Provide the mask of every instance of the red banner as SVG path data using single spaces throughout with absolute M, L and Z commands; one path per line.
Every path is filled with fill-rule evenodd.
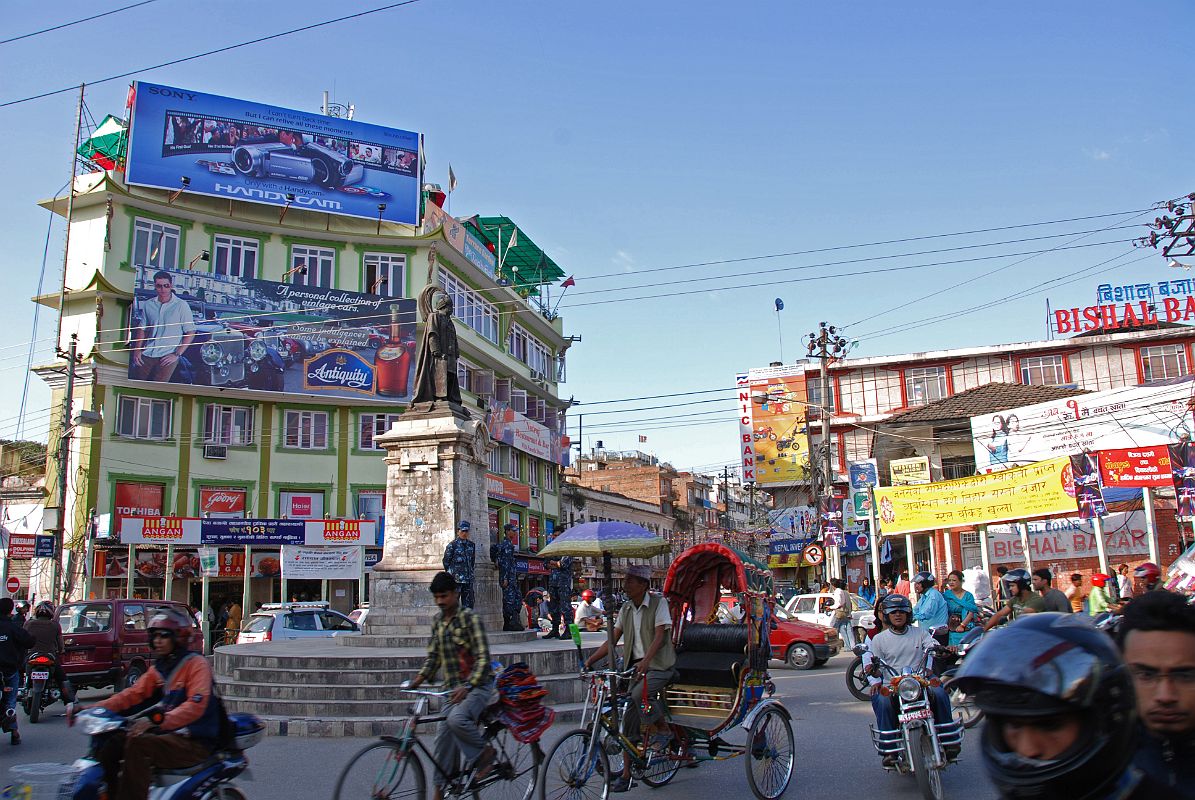
M 1144 487 L 1168 487 L 1172 485 L 1172 479 L 1170 459 L 1167 445 L 1159 446 L 1105 450 L 1099 451 L 1100 469 L 1104 485 L 1111 487 L 1139 488 Z
M 528 519 L 528 547 L 531 552 L 537 552 L 539 548 L 540 519 L 534 516 Z
M 200 506 L 199 510 L 202 516 L 223 517 L 243 517 L 246 509 L 246 491 L 242 488 L 210 487 L 200 488 Z
M 486 473 L 487 493 L 490 498 L 526 506 L 530 505 L 530 486 L 490 473 Z
M 35 551 L 35 535 L 29 534 L 11 534 L 9 538 L 8 558 L 12 560 L 30 560 L 34 557 Z
M 114 511 L 111 530 L 119 532 L 121 520 L 127 516 L 161 516 L 164 512 L 164 497 L 165 487 L 161 484 L 133 483 L 117 482 L 115 488 Z

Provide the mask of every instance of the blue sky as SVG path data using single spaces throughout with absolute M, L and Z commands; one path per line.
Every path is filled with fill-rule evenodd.
M 683 468 L 736 461 L 733 400 L 689 405 L 716 395 L 594 406 L 586 402 L 730 387 L 735 373 L 780 357 L 773 298 L 783 297 L 784 359 L 797 358 L 801 339 L 822 319 L 846 325 L 862 356 L 1045 338 L 1045 304 L 1087 306 L 1100 282 L 1124 283 L 1180 277 L 1156 256 L 1132 263 L 1140 252 L 1047 291 L 1002 304 L 997 299 L 1126 253 L 1133 230 L 1085 232 L 1152 219 L 1117 217 L 978 235 L 652 272 L 662 268 L 1134 210 L 1195 190 L 1186 145 L 1195 112 L 1177 100 L 1190 70 L 1188 4 L 1084 2 L 974 4 L 623 2 L 595 4 L 423 0 L 410 6 L 142 75 L 145 79 L 287 107 L 318 110 L 322 89 L 356 105 L 359 120 L 425 132 L 430 179 L 444 182 L 450 160 L 459 181 L 452 212 L 510 215 L 578 282 L 561 303 L 568 332 L 584 337 L 572 350 L 564 393 L 583 402 L 587 445 L 647 449 Z M 367 2 L 273 4 L 158 0 L 134 10 L 0 47 L 0 103 L 380 5 Z M 0 261 L 8 286 L 0 305 L 13 345 L 0 350 L 0 373 L 14 390 L 0 394 L 0 437 L 14 433 L 24 362 L 47 218 L 33 203 L 62 187 L 73 122 L 73 94 L 0 109 L 7 164 L 0 213 L 6 243 Z M 4 7 L 4 38 L 128 4 L 12 1 Z M 1121 243 L 1024 256 L 849 277 L 834 274 L 1115 240 Z M 809 265 L 1058 234 L 1075 235 L 973 250 L 817 267 Z M 122 113 L 127 80 L 89 89 L 92 114 Z M 48 393 L 33 379 L 27 431 L 44 431 Z M 47 287 L 57 287 L 63 234 L 57 226 L 50 238 Z M 982 303 L 984 311 L 908 330 L 890 329 Z M 53 336 L 53 317 L 43 314 L 38 338 Z M 631 413 L 596 414 L 662 404 L 668 408 Z M 699 412 L 671 423 L 632 422 Z M 913 302 L 966 279 L 972 283 Z

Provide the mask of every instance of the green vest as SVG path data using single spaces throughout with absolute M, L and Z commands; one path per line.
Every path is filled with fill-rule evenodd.
M 641 614 L 638 634 L 644 645 L 644 653 L 655 638 L 655 617 L 663 597 L 648 592 L 644 609 Z M 628 599 L 621 609 L 617 626 L 623 631 L 623 660 L 624 668 L 631 663 L 633 648 L 633 636 L 637 633 L 631 629 L 633 617 L 633 602 Z M 649 670 L 671 670 L 676 662 L 676 655 L 670 635 L 666 635 L 663 643 L 649 663 Z

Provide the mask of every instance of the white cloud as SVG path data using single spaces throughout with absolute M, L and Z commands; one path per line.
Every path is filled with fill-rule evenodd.
M 636 271 L 636 260 L 630 253 L 624 250 L 618 250 L 611 259 L 611 263 L 616 267 L 627 273 L 631 273 Z
M 1110 160 L 1112 156 L 1111 152 L 1098 148 L 1085 148 L 1083 153 L 1093 160 L 1100 161 Z

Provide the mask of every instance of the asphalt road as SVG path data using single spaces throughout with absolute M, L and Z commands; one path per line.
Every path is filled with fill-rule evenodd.
M 843 798 L 919 798 L 913 777 L 885 773 L 872 747 L 867 726 L 872 717 L 869 705 L 854 699 L 846 690 L 843 674 L 851 656 L 844 653 L 819 670 L 797 672 L 774 662 L 772 672 L 780 699 L 792 713 L 798 758 L 794 776 L 785 797 L 791 800 L 839 800 Z M 249 751 L 252 779 L 240 783 L 252 800 L 321 800 L 329 797 L 340 769 L 368 740 L 271 737 Z M 15 749 L 0 737 L 0 777 L 7 779 L 7 767 L 19 763 L 73 760 L 86 750 L 86 738 L 67 728 L 59 706 L 53 706 L 40 724 L 29 725 L 22 714 L 24 743 Z M 672 783 L 662 789 L 636 788 L 627 795 L 665 800 L 689 800 L 695 791 L 702 797 L 751 797 L 741 758 L 681 770 Z M 987 781 L 974 751 L 979 727 L 967 735 L 961 761 L 943 774 L 946 796 L 976 800 L 996 800 L 997 795 Z M 571 725 L 557 725 L 545 737 L 545 751 Z M 84 701 L 101 696 L 84 693 Z

